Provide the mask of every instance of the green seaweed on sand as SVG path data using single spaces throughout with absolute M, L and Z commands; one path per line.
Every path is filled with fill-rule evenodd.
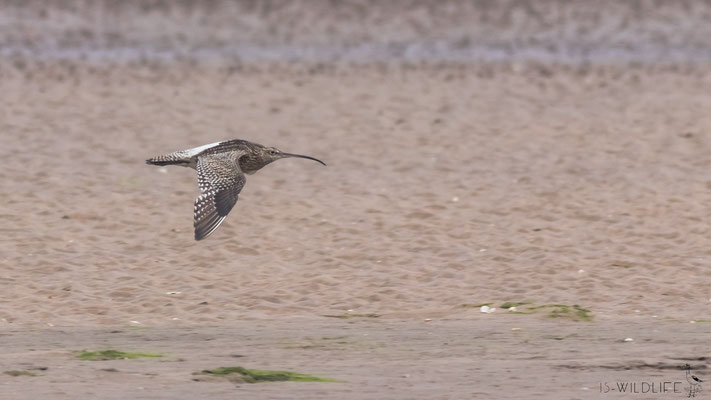
M 576 321 L 592 321 L 593 317 L 590 310 L 583 308 L 576 304 L 571 306 L 562 304 L 550 304 L 546 305 L 543 305 L 532 307 L 531 310 L 546 309 L 550 309 L 550 312 L 546 316 L 550 318 L 565 318 Z
M 95 361 L 110 360 L 144 358 L 154 358 L 163 357 L 163 355 L 155 353 L 141 353 L 125 352 L 109 349 L 110 350 L 94 351 L 83 351 L 77 352 L 77 356 L 80 360 Z
M 272 371 L 253 369 L 248 369 L 241 367 L 221 367 L 213 369 L 200 371 L 199 374 L 220 377 L 228 377 L 235 374 L 243 381 L 247 383 L 272 382 L 285 381 L 314 382 L 340 382 L 332 379 L 318 377 L 310 375 L 287 371 Z
M 16 377 L 19 376 L 36 376 L 38 375 L 34 373 L 29 371 L 23 370 L 11 370 L 7 371 L 4 371 L 4 374 Z
M 532 304 L 529 302 L 504 302 L 500 307 L 500 308 L 505 309 L 509 309 L 514 307 L 518 307 L 523 305 Z
M 361 318 L 377 318 L 381 316 L 378 314 L 373 313 L 365 314 L 358 314 L 344 313 L 346 314 L 330 315 L 322 315 L 323 317 L 336 318 L 342 319 Z
M 490 306 L 494 303 L 488 303 L 474 304 L 470 304 L 466 303 L 468 304 L 461 304 L 460 307 L 465 308 L 479 308 L 485 306 Z
M 584 321 L 588 322 L 594 320 L 591 311 L 576 304 L 572 305 L 558 304 L 548 304 L 538 305 L 528 302 L 505 302 L 500 307 L 500 308 L 509 310 L 506 314 L 539 314 L 546 312 L 546 316 L 550 318 L 561 318 L 576 321 Z M 512 310 L 513 306 L 517 309 Z

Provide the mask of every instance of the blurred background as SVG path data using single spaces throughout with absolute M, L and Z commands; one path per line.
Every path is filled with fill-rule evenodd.
M 358 62 L 517 62 L 526 61 L 573 64 L 596 63 L 650 63 L 655 64 L 708 63 L 711 59 L 711 3 L 704 1 L 645 0 L 627 1 L 504 0 L 444 1 L 397 0 L 393 1 L 360 0 L 340 1 L 317 0 L 277 1 L 186 1 L 154 0 L 103 1 L 61 0 L 49 2 L 37 0 L 22 1 L 4 0 L 0 3 L 0 58 L 21 60 L 151 61 L 192 60 L 204 62 Z

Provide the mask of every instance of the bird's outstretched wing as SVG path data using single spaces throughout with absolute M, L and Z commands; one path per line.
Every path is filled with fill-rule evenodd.
M 239 167 L 238 158 L 242 154 L 231 152 L 227 153 L 210 154 L 199 156 L 196 168 L 198 176 L 198 183 L 202 194 L 197 197 L 194 206 L 194 218 L 195 240 L 202 240 L 214 232 L 223 221 L 238 200 L 238 196 L 245 183 L 245 176 Z

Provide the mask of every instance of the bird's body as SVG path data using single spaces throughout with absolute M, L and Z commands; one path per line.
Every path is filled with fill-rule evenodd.
M 687 381 L 691 384 L 698 384 L 703 382 L 703 380 L 694 375 L 691 374 L 689 370 L 687 370 L 686 375 Z
M 696 376 L 692 374 L 691 373 L 691 367 L 689 364 L 685 364 L 684 368 L 686 371 L 686 378 L 687 382 L 689 382 L 694 393 L 701 390 L 701 383 L 705 381 Z
M 198 176 L 198 183 L 202 194 L 197 197 L 194 207 L 195 240 L 201 240 L 210 235 L 221 224 L 235 204 L 246 181 L 244 174 L 252 174 L 277 159 L 292 157 L 311 159 L 325 165 L 322 161 L 308 156 L 286 153 L 272 147 L 267 147 L 243 140 L 238 139 L 213 143 L 156 157 L 146 160 L 148 164 L 161 166 L 174 165 L 189 167 L 197 170 Z

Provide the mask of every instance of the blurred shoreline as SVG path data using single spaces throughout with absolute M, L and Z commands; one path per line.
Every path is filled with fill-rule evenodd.
M 447 1 L 441 2 L 405 1 L 354 1 L 332 2 L 317 0 L 288 2 L 220 1 L 190 2 L 155 1 L 97 2 L 57 1 L 0 2 L 0 60 L 55 61 L 68 60 L 96 64 L 141 62 L 191 62 L 225 64 L 244 63 L 474 63 L 536 63 L 566 65 L 618 65 L 641 64 L 648 66 L 690 65 L 701 66 L 711 63 L 711 23 L 711 2 L 640 1 L 631 2 L 535 1 Z

